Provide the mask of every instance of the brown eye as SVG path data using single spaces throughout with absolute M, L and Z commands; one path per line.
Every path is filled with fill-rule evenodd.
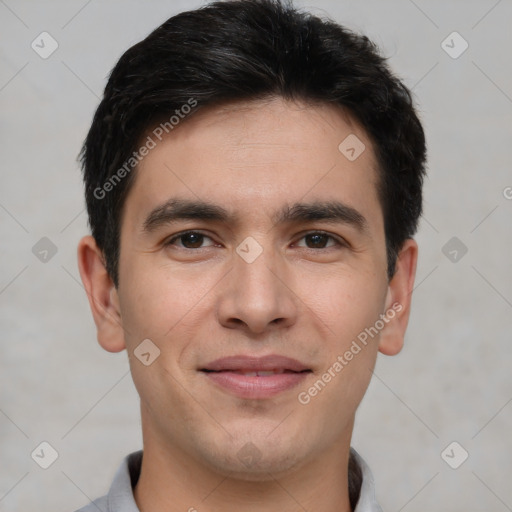
M 179 239 L 182 243 L 176 246 L 186 249 L 197 249 L 202 248 L 201 246 L 205 239 L 211 239 L 207 236 L 199 232 L 195 231 L 188 231 L 176 235 L 171 238 L 165 245 L 176 245 L 175 242 Z
M 322 232 L 312 232 L 308 233 L 301 238 L 301 240 L 306 240 L 306 248 L 311 249 L 326 249 L 335 246 L 343 246 L 343 244 L 334 237 L 326 233 Z M 327 246 L 329 240 L 335 241 L 333 245 Z

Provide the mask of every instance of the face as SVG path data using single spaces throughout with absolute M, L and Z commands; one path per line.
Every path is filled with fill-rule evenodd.
M 382 320 L 406 286 L 388 283 L 383 215 L 376 191 L 378 175 L 371 141 L 357 122 L 344 112 L 329 106 L 311 106 L 276 99 L 201 109 L 184 121 L 143 158 L 125 203 L 122 216 L 118 290 L 111 289 L 111 298 L 119 320 L 106 335 L 97 335 L 106 350 L 127 349 L 134 381 L 140 395 L 145 444 L 152 443 L 168 451 L 195 459 L 223 474 L 256 480 L 269 471 L 278 474 L 311 462 L 338 445 L 349 443 L 355 411 L 366 390 L 379 348 L 387 353 L 398 352 L 406 322 L 396 309 Z M 349 135 L 357 137 L 366 147 L 355 160 L 337 148 Z M 144 350 L 147 366 L 135 356 L 142 341 L 148 339 Z M 191 207 L 188 203 L 208 203 L 209 208 Z M 361 334 L 373 326 L 372 336 Z

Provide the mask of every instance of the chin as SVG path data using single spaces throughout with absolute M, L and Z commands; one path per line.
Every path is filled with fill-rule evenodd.
M 249 464 L 236 459 L 227 459 L 220 465 L 216 460 L 218 472 L 230 478 L 243 481 L 254 482 L 261 482 L 273 480 L 278 477 L 282 477 L 296 469 L 298 465 L 296 458 L 288 455 L 283 455 L 277 458 L 275 453 L 266 457 L 264 454 L 259 461 Z
M 220 447 L 203 455 L 215 471 L 229 478 L 246 481 L 268 481 L 280 476 L 284 476 L 301 466 L 302 458 L 296 446 L 285 446 L 282 441 L 279 446 L 272 446 L 273 443 L 265 442 L 261 440 L 236 442 L 232 440 L 228 445 Z

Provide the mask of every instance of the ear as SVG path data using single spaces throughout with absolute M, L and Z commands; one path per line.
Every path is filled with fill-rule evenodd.
M 403 346 L 405 334 L 409 318 L 410 312 L 412 294 L 414 283 L 418 253 L 418 247 L 416 242 L 412 239 L 407 239 L 404 243 L 397 257 L 396 270 L 395 274 L 389 282 L 384 315 L 389 319 L 381 333 L 379 344 L 379 351 L 386 355 L 395 355 L 399 353 Z
M 126 348 L 117 290 L 105 267 L 103 253 L 98 247 L 95 240 L 92 236 L 85 236 L 80 240 L 77 251 L 79 272 L 87 295 L 97 330 L 97 338 L 100 345 L 109 352 L 118 352 Z

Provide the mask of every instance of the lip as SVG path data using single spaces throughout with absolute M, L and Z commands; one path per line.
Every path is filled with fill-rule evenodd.
M 262 399 L 269 398 L 296 386 L 301 382 L 311 373 L 311 369 L 295 359 L 278 355 L 271 355 L 260 357 L 238 355 L 218 359 L 208 364 L 200 370 L 208 379 L 223 389 L 241 398 L 250 399 Z M 277 372 L 270 375 L 252 375 L 256 372 Z M 242 372 L 246 373 L 250 371 L 251 375 L 244 375 Z
M 230 356 L 218 359 L 205 365 L 201 370 L 214 371 L 256 371 L 287 370 L 295 372 L 299 372 L 310 369 L 309 367 L 297 360 L 284 356 L 273 354 L 261 357 L 241 355 Z

